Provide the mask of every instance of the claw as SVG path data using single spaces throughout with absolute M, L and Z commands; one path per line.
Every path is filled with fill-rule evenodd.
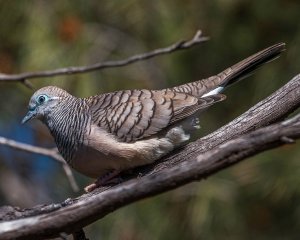
M 109 183 L 115 183 L 120 181 L 118 179 L 114 179 L 114 177 L 118 175 L 121 172 L 118 170 L 112 170 L 101 176 L 93 183 L 89 185 L 84 188 L 85 192 L 90 192 L 101 186 L 103 186 Z

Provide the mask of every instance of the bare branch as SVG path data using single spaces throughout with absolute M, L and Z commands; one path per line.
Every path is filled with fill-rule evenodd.
M 208 40 L 208 37 L 202 37 L 202 33 L 199 29 L 192 39 L 187 41 L 180 41 L 169 46 L 164 48 L 160 48 L 149 52 L 135 55 L 123 60 L 112 61 L 102 62 L 96 63 L 92 65 L 82 66 L 74 66 L 65 68 L 61 68 L 52 70 L 31 72 L 27 72 L 19 74 L 0 74 L 0 81 L 22 81 L 26 86 L 31 87 L 31 83 L 24 81 L 27 79 L 51 77 L 61 75 L 67 75 L 83 73 L 89 72 L 106 68 L 119 67 L 125 66 L 136 62 L 141 61 L 161 55 L 170 53 L 179 50 L 187 49 L 192 47 L 198 44 Z
M 65 173 L 69 181 L 72 188 L 75 192 L 79 192 L 79 188 L 75 180 L 72 172 L 69 166 L 64 160 L 58 152 L 56 148 L 50 149 L 43 148 L 41 147 L 37 147 L 32 145 L 19 142 L 9 139 L 0 136 L 0 145 L 8 146 L 8 147 L 22 151 L 39 154 L 42 155 L 47 156 L 61 163 L 63 167 Z
M 64 163 L 64 161 L 62 157 L 60 156 L 55 148 L 53 149 L 49 149 L 38 147 L 31 145 L 19 142 L 9 139 L 2 137 L 0 137 L 0 144 L 3 145 L 19 150 L 28 152 L 33 153 L 39 154 L 50 157 L 60 162 L 60 163 Z
M 269 97 L 257 104 L 239 117 L 213 133 L 190 144 L 176 152 L 147 168 L 140 168 L 136 172 L 144 171 L 144 176 L 127 181 L 107 189 L 97 189 L 91 193 L 83 195 L 75 199 L 69 199 L 62 203 L 47 205 L 30 209 L 20 209 L 7 206 L 0 209 L 0 217 L 3 221 L 0 225 L 0 239 L 23 239 L 42 238 L 59 236 L 60 232 L 71 233 L 91 223 L 124 206 L 143 198 L 153 196 L 173 189 L 193 181 L 203 179 L 248 157 L 259 153 L 265 150 L 274 148 L 300 138 L 300 114 L 286 121 L 278 122 L 300 106 L 300 74 Z M 261 128 L 271 123 L 275 124 Z

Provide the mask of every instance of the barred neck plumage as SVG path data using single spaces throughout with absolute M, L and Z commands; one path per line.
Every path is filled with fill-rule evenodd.
M 64 158 L 68 163 L 72 164 L 72 160 L 77 151 L 82 145 L 84 141 L 85 132 L 90 128 L 88 128 L 90 121 L 89 108 L 83 99 L 79 98 L 69 95 L 61 100 L 60 102 L 51 113 L 46 116 L 44 120 L 45 123 L 48 127 L 55 141 L 59 151 Z

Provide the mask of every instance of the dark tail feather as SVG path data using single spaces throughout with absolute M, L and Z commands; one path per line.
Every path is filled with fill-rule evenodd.
M 285 43 L 278 43 L 259 52 L 251 56 L 240 62 L 225 70 L 224 72 L 230 72 L 228 76 L 224 78 L 224 83 L 220 85 L 228 86 L 233 84 L 252 74 L 255 70 L 264 64 L 272 61 L 279 57 L 279 56 L 285 49 Z
M 178 86 L 170 89 L 180 92 L 184 92 L 196 96 L 200 97 L 219 87 L 223 87 L 231 85 L 236 82 L 250 75 L 251 73 L 262 65 L 271 61 L 279 57 L 280 53 L 285 50 L 285 43 L 278 43 L 263 50 L 253 55 L 230 67 L 223 71 L 217 75 L 208 78 Z

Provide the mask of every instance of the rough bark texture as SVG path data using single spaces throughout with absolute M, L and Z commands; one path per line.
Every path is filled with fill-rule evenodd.
M 156 195 L 178 187 L 193 181 L 202 179 L 216 172 L 232 165 L 248 157 L 259 153 L 265 150 L 277 147 L 284 144 L 291 143 L 295 139 L 300 137 L 300 113 L 287 121 L 279 122 L 300 106 L 300 74 L 284 86 L 268 97 L 228 124 L 209 135 L 185 146 L 153 165 L 137 169 L 131 175 L 129 180 L 107 189 L 98 189 L 91 193 L 83 195 L 75 199 L 69 199 L 61 203 L 41 206 L 37 206 L 31 209 L 21 209 L 9 206 L 1 207 L 0 212 L 0 239 L 41 239 L 58 236 L 62 233 L 68 234 L 81 231 L 82 227 L 102 218 L 110 212 L 143 198 Z

